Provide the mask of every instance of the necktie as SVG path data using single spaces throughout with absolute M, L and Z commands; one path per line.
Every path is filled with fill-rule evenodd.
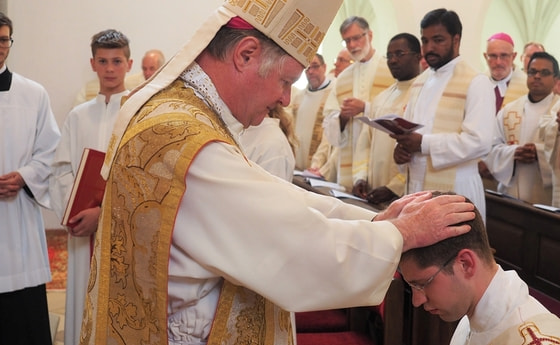
M 495 95 L 496 115 L 501 108 L 503 101 L 504 98 L 501 96 L 500 91 L 498 87 L 498 85 L 496 85 L 494 89 Z

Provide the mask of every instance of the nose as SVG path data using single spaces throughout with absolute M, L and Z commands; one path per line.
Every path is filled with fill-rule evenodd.
M 279 101 L 280 103 L 283 107 L 287 107 L 289 105 L 291 98 L 291 87 L 287 87 L 282 93 L 282 94 Z
M 412 292 L 412 303 L 415 307 L 419 307 L 424 304 L 427 300 L 425 293 L 421 291 L 414 288 L 411 288 Z

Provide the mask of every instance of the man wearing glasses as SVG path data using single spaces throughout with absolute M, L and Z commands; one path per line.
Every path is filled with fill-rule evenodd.
M 46 89 L 37 83 L 9 70 L 6 63 L 12 44 L 13 25 L 11 20 L 0 12 L 0 118 L 2 122 L 0 129 L 0 218 L 2 223 L 0 232 L 0 344 L 28 345 L 38 345 L 51 344 L 52 340 L 50 331 L 46 289 L 46 284 L 51 278 L 47 248 L 45 228 L 41 211 L 41 207 L 49 208 L 48 178 L 51 172 L 50 167 L 60 135 L 58 127 L 50 106 L 50 102 Z
M 308 83 L 307 87 L 294 93 L 292 99 L 290 106 L 294 119 L 295 127 L 295 133 L 298 140 L 298 145 L 295 153 L 296 169 L 304 170 L 310 167 L 312 157 L 315 153 L 321 141 L 323 133 L 322 123 L 323 121 L 323 108 L 327 97 L 332 87 L 332 80 L 326 76 L 327 72 L 327 66 L 323 57 L 321 54 L 316 53 L 309 66 L 305 69 L 305 73 Z
M 368 200 L 369 203 L 377 204 L 389 202 L 403 195 L 404 191 L 404 177 L 400 174 L 391 154 L 396 141 L 388 135 L 369 126 L 364 126 L 360 134 L 355 153 L 353 178 L 354 182 L 353 194 Z M 391 38 L 387 47 L 386 62 L 393 76 L 396 80 L 390 87 L 383 91 L 373 100 L 371 109 L 372 113 L 366 115 L 371 118 L 378 118 L 385 115 L 392 114 L 402 116 L 408 101 L 409 90 L 415 79 L 420 73 L 421 46 L 419 41 L 414 35 L 407 33 L 401 33 Z
M 412 304 L 416 307 L 422 306 L 428 312 L 448 322 L 460 320 L 451 340 L 450 345 L 473 345 L 550 344 L 558 343 L 560 339 L 560 319 L 549 311 L 529 294 L 528 286 L 518 275 L 515 270 L 505 271 L 496 263 L 488 239 L 483 219 L 478 211 L 474 220 L 467 222 L 472 227 L 470 232 L 426 247 L 413 249 L 402 254 L 399 266 L 399 270 L 404 280 L 410 285 L 412 292 Z
M 560 75 L 557 59 L 545 52 L 538 52 L 533 54 L 528 66 L 526 83 L 529 90 L 527 94 L 506 105 L 497 115 L 493 147 L 484 161 L 498 182 L 498 191 L 531 203 L 538 203 L 548 205 L 552 204 L 552 168 L 545 157 L 543 139 L 539 134 L 538 125 L 544 116 L 553 116 L 552 108 L 560 100 L 560 96 L 554 94 L 553 89 Z
M 353 182 L 352 177 L 353 155 L 362 126 L 362 121 L 353 121 L 354 117 L 369 113 L 370 101 L 383 90 L 393 84 L 394 80 L 385 62 L 372 46 L 373 33 L 367 21 L 361 17 L 352 16 L 346 19 L 340 26 L 340 31 L 343 41 L 355 62 L 343 71 L 338 76 L 325 104 L 324 114 L 325 118 L 323 124 L 324 134 L 331 145 L 339 148 L 339 152 L 337 168 L 337 183 L 345 187 L 349 192 L 352 188 Z

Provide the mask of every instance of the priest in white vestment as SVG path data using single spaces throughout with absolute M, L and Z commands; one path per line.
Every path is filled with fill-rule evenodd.
M 544 52 L 534 53 L 530 62 L 527 77 L 528 94 L 507 105 L 498 113 L 495 130 L 493 147 L 484 161 L 493 175 L 499 182 L 498 191 L 533 204 L 537 203 L 551 205 L 552 201 L 552 172 L 550 164 L 545 155 L 545 146 L 539 130 L 539 126 L 545 114 L 551 114 L 553 106 L 560 100 L 560 96 L 554 94 L 553 89 L 558 77 L 558 64 L 555 58 Z

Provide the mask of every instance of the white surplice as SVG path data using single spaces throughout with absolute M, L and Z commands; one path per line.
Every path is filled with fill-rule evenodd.
M 45 228 L 41 211 L 41 206 L 49 208 L 48 177 L 51 171 L 50 167 L 60 135 L 58 127 L 50 106 L 50 101 L 46 90 L 41 85 L 13 72 L 10 91 L 0 91 L 0 129 L 2 144 L 0 156 L 0 176 L 15 171 L 20 174 L 33 197 L 22 188 L 14 198 L 0 200 L 0 293 L 16 291 L 50 282 L 51 277 L 47 247 Z M 5 65 L 0 72 L 5 72 Z
M 53 162 L 53 175 L 50 181 L 50 189 L 52 196 L 53 209 L 60 219 L 62 219 L 82 153 L 84 148 L 91 148 L 105 153 L 120 106 L 122 97 L 128 94 L 128 90 L 123 92 L 111 95 L 109 103 L 105 103 L 105 95 L 98 94 L 96 98 L 77 106 L 71 110 L 64 122 L 61 139 L 56 151 L 55 158 Z M 89 277 L 90 263 L 90 237 L 82 237 L 68 236 L 68 254 L 65 323 L 65 344 L 78 344 L 81 326 L 85 295 Z
M 555 99 L 554 94 L 552 93 L 539 102 L 532 103 L 526 95 L 504 107 L 497 115 L 493 146 L 490 152 L 484 161 L 495 178 L 499 182 L 498 191 L 528 202 L 552 205 L 552 171 L 549 163 L 545 157 L 543 140 L 539 136 L 539 124 L 543 115 L 548 113 Z M 512 144 L 508 143 L 512 138 L 507 138 L 508 134 L 504 127 L 504 118 L 511 111 L 517 111 L 517 109 L 523 110 L 519 115 L 519 134 L 518 143 Z M 529 164 L 516 162 L 514 158 L 515 149 L 528 143 L 535 144 L 538 161 Z
M 280 120 L 275 118 L 265 117 L 259 126 L 251 126 L 240 133 L 239 143 L 247 157 L 259 165 L 268 172 L 287 181 L 292 181 L 295 164 L 295 160 L 293 152 L 289 143 L 285 135 L 280 128 Z

